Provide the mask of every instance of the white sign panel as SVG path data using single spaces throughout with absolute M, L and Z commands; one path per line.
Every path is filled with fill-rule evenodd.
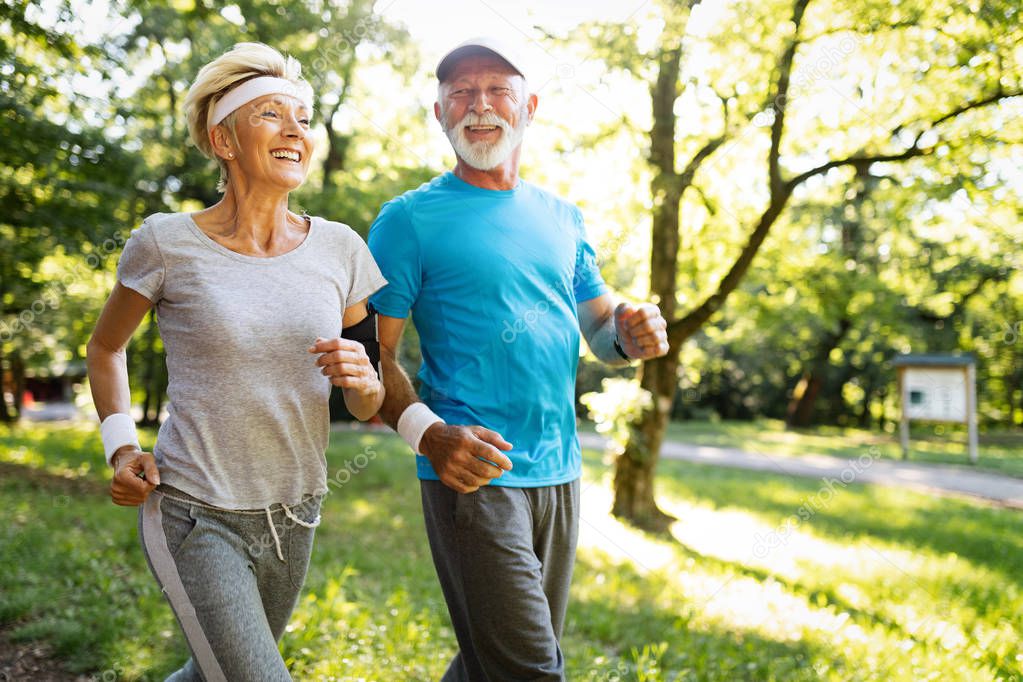
M 966 373 L 962 367 L 906 367 L 904 375 L 905 388 L 904 403 L 905 414 L 910 419 L 915 419 L 960 422 L 965 423 L 967 419 L 967 396 Z

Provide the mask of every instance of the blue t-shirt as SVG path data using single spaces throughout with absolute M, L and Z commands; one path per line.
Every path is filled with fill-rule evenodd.
M 583 219 L 578 208 L 522 180 L 512 191 L 489 190 L 470 185 L 449 172 L 384 204 L 369 233 L 368 244 L 388 284 L 369 299 L 382 315 L 404 319 L 410 310 L 421 341 L 420 398 L 447 423 L 480 425 L 498 432 L 515 447 L 506 453 L 514 468 L 493 481 L 494 486 L 529 487 L 555 485 L 573 480 L 581 475 L 581 455 L 575 427 L 574 393 L 580 338 L 576 304 L 606 293 L 592 247 L 586 242 Z M 419 478 L 438 479 L 427 457 L 416 455 Z

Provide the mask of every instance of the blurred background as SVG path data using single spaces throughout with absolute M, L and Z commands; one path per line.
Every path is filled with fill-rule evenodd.
M 671 354 L 662 361 L 611 371 L 587 353 L 581 358 L 577 391 L 581 427 L 589 459 L 598 507 L 635 526 L 592 526 L 624 556 L 636 597 L 604 612 L 596 609 L 633 589 L 599 579 L 614 560 L 582 554 L 580 590 L 597 595 L 584 614 L 591 630 L 571 631 L 580 679 L 934 679 L 966 665 L 963 679 L 1020 679 L 1019 513 L 862 490 L 844 506 L 815 505 L 812 514 L 831 546 L 789 544 L 784 568 L 713 546 L 713 537 L 678 534 L 668 560 L 637 527 L 662 534 L 680 514 L 692 513 L 748 551 L 820 490 L 815 485 L 657 461 L 664 443 L 731 448 L 786 458 L 815 453 L 895 460 L 901 411 L 894 358 L 903 354 L 950 354 L 975 360 L 981 468 L 1009 478 L 1023 476 L 1023 35 L 1019 0 L 569 0 L 565 2 L 355 0 L 12 2 L 0 3 L 0 410 L 9 480 L 25 476 L 24 465 L 64 478 L 103 479 L 93 427 L 67 432 L 18 431 L 17 422 L 93 418 L 84 365 L 85 344 L 114 279 L 115 263 L 130 232 L 150 212 L 195 211 L 218 201 L 215 167 L 188 142 L 182 100 L 197 70 L 238 41 L 262 41 L 298 58 L 316 92 L 315 154 L 308 183 L 292 195 L 292 208 L 347 223 L 364 236 L 382 203 L 453 166 L 453 155 L 433 116 L 435 63 L 448 49 L 468 37 L 491 33 L 521 45 L 532 65 L 540 109 L 525 141 L 521 176 L 580 205 L 605 279 L 621 298 L 657 301 L 670 322 Z M 684 566 L 707 569 L 718 587 L 683 587 L 708 602 L 720 591 L 736 609 L 714 617 L 724 633 L 743 631 L 748 616 L 763 641 L 802 640 L 807 627 L 826 631 L 797 652 L 745 653 L 743 636 L 698 640 L 709 659 L 668 641 L 699 625 L 701 609 L 657 603 L 652 588 Z M 127 353 L 139 423 L 155 427 L 165 411 L 167 376 L 156 318 L 149 316 Z M 913 426 L 913 459 L 942 465 L 967 463 L 965 425 L 920 421 Z M 97 648 L 71 636 L 64 651 L 59 627 L 43 632 L 86 673 L 116 662 L 116 676 L 145 677 L 121 655 L 96 655 L 117 638 L 107 632 Z M 413 648 L 382 679 L 425 679 L 443 663 Z M 791 588 L 807 612 L 828 612 L 776 630 L 764 623 L 792 606 L 774 592 Z M 42 595 L 28 591 L 12 602 L 6 622 L 30 617 Z M 764 526 L 746 526 L 707 511 L 735 506 Z M 401 354 L 411 372 L 419 365 L 415 330 L 410 328 Z M 884 541 L 910 553 L 866 569 Z M 862 570 L 833 584 L 818 584 L 825 574 L 856 563 Z M 418 622 L 420 607 L 397 604 L 397 625 Z M 173 661 L 140 644 L 137 655 L 172 670 Z M 881 507 L 900 510 L 904 534 L 895 536 Z M 948 624 L 938 627 L 953 602 L 970 613 Z M 880 532 L 852 558 L 841 548 Z M 934 528 L 962 513 L 964 522 L 936 537 Z M 741 607 L 760 600 L 771 607 L 754 617 Z M 938 556 L 933 565 L 913 553 L 926 546 Z M 881 649 L 903 653 L 856 665 Z M 946 566 L 959 552 L 977 566 Z M 896 563 L 908 582 L 888 584 Z M 387 658 L 380 646 L 365 670 Z M 665 497 L 654 500 L 654 473 Z M 930 616 L 908 615 L 914 602 Z M 619 631 L 630 622 L 638 638 Z
M 188 141 L 181 101 L 197 69 L 240 40 L 264 41 L 299 58 L 317 91 L 317 154 L 308 183 L 294 197 L 295 208 L 346 222 L 364 235 L 382 203 L 453 165 L 453 157 L 432 115 L 436 58 L 467 36 L 492 32 L 522 44 L 535 66 L 540 118 L 527 137 L 522 176 L 581 205 L 606 278 L 618 293 L 637 300 L 666 293 L 651 285 L 651 255 L 673 251 L 674 320 L 702 311 L 673 349 L 681 353 L 672 419 L 786 419 L 795 426 L 830 424 L 891 430 L 898 415 L 892 357 L 899 352 L 959 351 L 977 356 L 979 417 L 985 427 L 1023 426 L 1023 279 L 1020 261 L 1023 151 L 1019 11 L 1017 2 L 817 2 L 802 15 L 795 43 L 792 2 L 653 3 L 423 3 L 382 2 L 137 3 L 5 2 L 0 59 L 3 139 L 0 279 L 3 421 L 15 418 L 28 402 L 76 397 L 82 386 L 84 347 L 126 236 L 149 212 L 194 210 L 217 201 L 214 168 Z M 132 382 L 144 421 L 155 422 L 162 408 L 166 376 L 154 319 L 140 329 L 130 354 Z M 651 142 L 656 99 L 673 128 L 671 160 Z M 580 372 L 580 394 L 599 389 L 605 371 L 586 357 Z M 677 58 L 676 91 L 664 102 L 660 54 Z M 681 208 L 668 241 L 659 208 L 674 197 Z M 796 44 L 783 100 L 778 97 L 778 72 L 791 44 Z M 722 282 L 743 255 L 754 256 L 736 282 Z M 771 223 L 755 249 L 746 248 L 766 215 Z M 771 144 L 779 112 L 785 115 L 777 150 Z M 853 160 L 800 179 L 831 160 Z M 712 311 L 700 309 L 715 293 L 721 297 Z

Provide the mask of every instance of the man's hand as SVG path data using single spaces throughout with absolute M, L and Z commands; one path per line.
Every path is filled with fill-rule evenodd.
M 353 390 L 361 395 L 374 396 L 382 387 L 376 372 L 362 344 L 353 340 L 338 337 L 331 339 L 318 338 L 308 352 L 321 354 L 316 361 L 316 365 L 321 367 L 321 373 L 329 377 L 332 385 Z
M 500 450 L 511 450 L 512 445 L 503 439 L 500 434 L 480 426 L 467 426 L 449 425 L 439 422 L 427 428 L 420 442 L 420 450 L 430 461 L 442 483 L 462 494 L 474 492 L 512 468 L 512 463 Z
M 113 455 L 112 460 L 114 471 L 110 492 L 114 504 L 126 506 L 136 506 L 142 503 L 160 482 L 159 474 L 154 457 L 151 453 L 144 452 L 131 445 L 118 449 Z
M 666 331 L 667 324 L 656 304 L 644 303 L 637 306 L 622 302 L 616 308 L 614 314 L 615 329 L 619 343 L 626 354 L 633 359 L 650 359 L 666 355 L 669 349 Z

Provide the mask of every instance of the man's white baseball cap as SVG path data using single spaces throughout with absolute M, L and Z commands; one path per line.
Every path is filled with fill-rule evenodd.
M 521 75 L 528 80 L 525 59 L 520 52 L 506 42 L 494 37 L 482 36 L 464 41 L 444 55 L 439 62 L 436 69 L 438 81 L 443 83 L 459 60 L 470 56 L 488 54 L 493 54 L 504 60 Z

